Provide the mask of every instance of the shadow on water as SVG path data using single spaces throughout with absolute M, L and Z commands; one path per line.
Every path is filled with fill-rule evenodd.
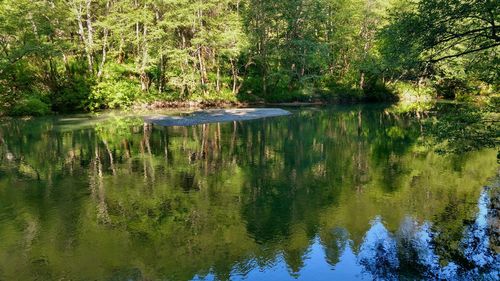
M 422 123 L 426 117 L 410 118 L 384 106 L 335 106 L 337 107 L 292 109 L 293 116 L 241 122 L 166 128 L 144 123 L 142 118 L 131 116 L 73 116 L 29 120 L 13 119 L 0 124 L 0 280 L 56 279 L 87 280 L 317 280 L 476 279 L 497 280 L 499 257 L 490 241 L 491 229 L 490 194 L 498 189 L 498 178 L 490 188 L 481 189 L 498 173 L 495 150 L 483 149 L 458 155 L 437 154 L 428 144 L 429 135 Z

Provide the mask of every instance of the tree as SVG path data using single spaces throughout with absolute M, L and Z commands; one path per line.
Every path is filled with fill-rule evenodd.
M 448 66 L 454 67 L 450 62 L 440 64 L 441 61 L 463 58 L 470 61 L 479 61 L 475 58 L 496 57 L 500 43 L 500 37 L 498 36 L 500 20 L 500 5 L 498 1 L 482 0 L 467 1 L 455 0 L 430 0 L 432 1 L 405 2 L 394 9 L 391 24 L 382 31 L 381 36 L 390 67 L 396 65 L 395 69 L 402 67 L 407 71 L 412 67 L 418 67 L 421 75 L 427 75 L 431 72 L 433 67 Z M 490 63 L 494 65 L 499 63 L 489 59 Z

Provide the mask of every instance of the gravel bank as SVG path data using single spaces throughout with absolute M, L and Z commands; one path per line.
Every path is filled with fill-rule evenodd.
M 288 111 L 277 108 L 241 108 L 237 109 L 216 109 L 197 111 L 185 116 L 158 116 L 146 117 L 144 121 L 163 126 L 189 126 L 201 124 L 226 122 L 251 120 L 271 117 L 284 116 L 292 114 Z

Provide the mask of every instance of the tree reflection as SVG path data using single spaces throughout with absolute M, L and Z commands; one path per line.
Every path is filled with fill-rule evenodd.
M 378 217 L 371 223 L 371 227 L 366 234 L 363 242 L 361 245 L 358 255 L 359 262 L 375 279 L 386 280 L 397 280 L 397 276 L 396 271 L 399 266 L 399 260 L 397 254 L 396 242 L 392 236 L 383 224 L 380 217 Z
M 366 234 L 359 250 L 358 256 L 359 264 L 376 280 L 396 280 L 402 277 L 413 279 L 466 280 L 495 280 L 500 272 L 499 261 L 500 256 L 492 250 L 489 244 L 489 233 L 491 226 L 487 224 L 489 207 L 488 189 L 484 189 L 478 203 L 478 211 L 474 223 L 465 227 L 461 242 L 464 248 L 461 252 L 463 258 L 449 261 L 445 264 L 440 263 L 439 258 L 435 251 L 436 235 L 432 230 L 431 223 L 427 221 L 420 224 L 411 217 L 406 217 L 395 234 L 391 234 L 384 225 L 380 217 L 375 218 L 371 223 L 371 227 Z M 345 243 L 345 240 L 341 238 L 337 243 Z
M 225 280 L 282 265 L 287 269 L 286 276 L 300 278 L 310 265 L 308 258 L 315 243 L 322 243 L 326 262 L 336 270 L 346 265 L 344 258 L 354 255 L 354 262 L 349 265 L 376 279 L 431 278 L 493 276 L 498 259 L 483 242 L 489 236 L 484 211 L 475 217 L 475 204 L 469 204 L 480 198 L 480 205 L 490 199 L 477 191 L 495 171 L 494 151 L 486 150 L 464 155 L 461 161 L 434 153 L 420 144 L 421 125 L 378 108 L 355 106 L 320 110 L 312 108 L 295 111 L 293 116 L 273 119 L 182 127 L 163 128 L 145 124 L 141 118 L 108 118 L 92 124 L 87 117 L 71 120 L 59 119 L 11 120 L 0 126 L 0 279 L 12 279 L 20 270 L 22 279 L 52 279 L 63 276 L 73 279 L 167 279 L 182 280 L 204 277 Z M 463 220 L 471 220 L 470 226 L 464 226 Z
M 488 190 L 483 190 L 478 201 L 478 207 L 479 211 L 473 224 L 467 227 L 462 242 L 463 251 L 465 258 L 469 263 L 468 272 L 465 273 L 467 277 L 473 278 L 477 278 L 480 276 L 485 276 L 485 278 L 493 280 L 499 276 L 500 272 L 500 255 L 493 252 L 490 246 L 490 224 L 488 223 L 489 217 L 490 198 Z

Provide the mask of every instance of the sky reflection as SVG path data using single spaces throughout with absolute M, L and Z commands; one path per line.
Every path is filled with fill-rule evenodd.
M 303 267 L 297 272 L 293 272 L 282 255 L 277 256 L 275 260 L 264 266 L 260 266 L 252 260 L 248 265 L 251 269 L 246 272 L 232 270 L 230 280 L 380 280 L 396 280 L 405 279 L 430 280 L 499 280 L 500 268 L 500 256 L 492 251 L 489 244 L 490 238 L 488 232 L 489 199 L 488 187 L 481 192 L 478 204 L 478 210 L 475 221 L 465 229 L 462 242 L 463 258 L 468 262 L 460 265 L 452 260 L 446 264 L 440 263 L 440 258 L 435 252 L 433 240 L 436 235 L 430 222 L 419 223 L 409 216 L 402 221 L 398 230 L 394 234 L 387 230 L 381 217 L 377 216 L 372 220 L 370 229 L 366 233 L 361 244 L 358 249 L 353 249 L 353 244 L 346 229 L 336 228 L 330 231 L 335 238 L 334 245 L 325 245 L 318 235 L 313 239 L 309 248 L 303 258 Z M 216 276 L 209 274 L 205 276 L 197 276 L 192 280 L 217 280 Z M 403 268 L 405 264 L 413 264 L 414 271 L 408 271 Z M 341 254 L 332 260 L 331 252 Z

